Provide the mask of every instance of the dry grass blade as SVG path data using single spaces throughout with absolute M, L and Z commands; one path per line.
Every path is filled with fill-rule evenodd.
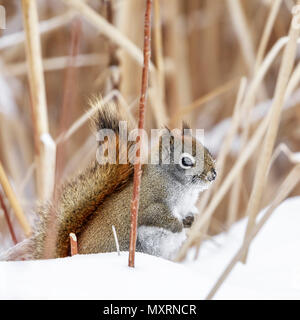
M 270 35 L 282 0 L 274 1 L 270 11 L 259 46 L 256 58 L 255 65 L 255 69 L 254 74 L 256 75 L 262 62 Z M 236 180 L 232 188 L 230 195 L 230 199 L 228 208 L 228 212 L 226 224 L 228 228 L 236 220 L 238 207 L 240 202 L 239 193 L 241 189 L 242 183 L 242 173 Z M 249 94 L 243 106 L 244 111 L 245 115 L 244 114 L 245 121 L 242 134 L 241 141 L 241 145 L 240 152 L 243 152 L 245 146 L 248 139 L 249 132 L 250 128 L 250 118 L 251 109 L 253 108 L 255 100 L 254 90 L 249 90 Z M 272 48 L 276 48 L 275 46 Z
M 165 85 L 164 77 L 165 79 L 164 70 L 164 61 L 163 52 L 162 31 L 161 19 L 160 8 L 160 0 L 154 0 L 154 32 L 155 50 L 155 54 L 157 62 L 157 71 L 158 85 L 160 92 L 161 96 L 161 100 L 164 101 Z
M 198 243 L 199 239 L 199 233 L 203 234 L 202 228 L 206 229 L 208 225 L 210 217 L 218 205 L 233 182 L 235 182 L 233 179 L 239 181 L 239 174 L 248 159 L 243 156 L 251 157 L 248 151 L 253 152 L 263 135 L 267 127 L 268 119 L 265 119 L 257 130 L 251 141 L 243 149 L 243 153 L 240 154 L 238 160 L 230 173 L 226 178 L 220 189 L 217 192 L 205 213 L 200 217 L 199 217 L 191 230 L 194 230 L 198 224 L 198 231 L 191 232 L 189 238 L 192 237 L 188 245 L 188 241 L 184 244 L 176 259 L 183 260 L 189 247 L 194 243 Z M 255 95 L 265 75 L 278 53 L 287 42 L 288 38 L 284 37 L 277 41 L 269 52 L 260 66 L 245 96 L 243 104 L 241 108 L 244 113 L 250 113 L 250 112 Z M 201 206 L 201 213 L 209 199 L 209 192 L 203 198 L 200 204 Z M 235 188 L 240 186 L 236 182 L 234 187 Z
M 165 70 L 163 53 L 162 30 L 161 13 L 160 0 L 154 0 L 154 49 L 155 53 L 156 61 L 157 72 L 151 77 L 152 88 L 149 89 L 149 96 L 150 102 L 156 122 L 157 127 L 160 127 L 164 125 L 168 122 L 165 100 Z
M 75 65 L 76 67 L 80 67 L 95 66 L 104 65 L 106 62 L 105 56 L 98 54 L 82 54 L 77 57 Z M 69 60 L 69 56 L 62 56 L 58 57 L 48 58 L 43 59 L 43 68 L 45 72 L 54 71 L 64 69 L 68 66 Z M 6 65 L 3 71 L 4 71 L 5 76 L 10 77 L 17 76 L 21 76 L 27 73 L 27 67 L 26 63 L 20 62 L 21 63 L 10 64 Z
M 39 30 L 40 34 L 41 34 L 52 31 L 62 26 L 67 24 L 74 17 L 75 13 L 71 11 L 69 11 L 66 13 L 49 19 L 45 21 L 40 22 L 39 26 Z M 25 33 L 22 31 L 14 33 L 1 37 L 0 40 L 0 50 L 4 49 L 11 46 L 16 46 L 16 45 L 24 42 L 25 40 Z
M 300 179 L 300 164 L 294 167 L 281 185 L 278 193 L 268 209 L 264 215 L 260 220 L 256 226 L 252 229 L 250 234 L 248 234 L 242 245 L 226 268 L 220 277 L 207 296 L 206 300 L 212 299 L 218 290 L 224 282 L 234 267 L 240 260 L 242 258 L 251 242 L 271 216 L 273 212 L 281 202 L 285 199 L 298 183 Z
M 292 22 L 289 34 L 289 40 L 285 48 L 280 68 L 275 90 L 274 98 L 271 109 L 271 115 L 270 124 L 267 131 L 262 150 L 259 157 L 257 168 L 255 175 L 254 183 L 247 209 L 246 214 L 249 218 L 245 238 L 246 239 L 250 233 L 255 223 L 256 216 L 258 212 L 266 182 L 266 174 L 270 161 L 274 145 L 278 130 L 282 107 L 284 102 L 286 88 L 291 74 L 295 59 L 297 46 L 297 41 L 299 34 L 300 26 L 296 26 Z M 246 255 L 244 261 L 245 263 Z
M 1 162 L 0 165 L 0 182 L 2 186 L 3 190 L 6 195 L 13 210 L 25 234 L 28 238 L 31 234 L 31 228 L 26 218 L 13 190 L 10 185 L 3 168 Z
M 127 38 L 117 29 L 109 23 L 100 15 L 90 7 L 81 0 L 63 0 L 67 5 L 75 9 L 79 12 L 85 17 L 87 21 L 94 25 L 99 31 L 105 35 L 112 41 L 124 49 L 142 66 L 143 64 L 143 55 L 141 50 L 133 43 Z M 151 63 L 151 68 L 155 69 Z
M 190 231 L 189 236 L 181 248 L 176 258 L 176 261 L 182 261 L 185 257 L 189 248 L 196 242 L 202 229 L 210 218 L 232 184 L 240 173 L 246 163 L 249 159 L 260 142 L 268 126 L 268 124 L 271 116 L 267 116 L 263 121 L 257 129 L 251 139 L 248 143 L 244 151 L 237 160 L 231 170 L 229 174 L 227 175 L 219 189 L 215 193 L 214 197 L 203 214 L 195 221 Z
M 241 104 L 246 88 L 247 81 L 246 78 L 242 78 L 240 82 L 240 85 L 234 109 L 232 120 L 229 131 L 227 133 L 218 156 L 217 162 L 218 174 L 218 178 L 217 182 L 222 180 L 224 168 L 226 160 L 227 157 L 235 135 L 239 126 L 241 114 Z M 218 188 L 216 187 L 214 186 L 214 188 Z
M 288 84 L 286 90 L 285 96 L 285 100 L 287 100 L 291 95 L 298 85 L 300 80 L 300 61 L 295 68 L 291 76 Z
M 229 11 L 233 22 L 235 26 L 234 30 L 236 31 L 242 51 L 250 74 L 252 74 L 255 63 L 255 56 L 254 52 L 253 40 L 251 39 L 251 35 L 249 31 L 250 29 L 246 20 L 245 15 L 241 6 L 240 0 L 227 0 Z
M 223 176 L 223 172 L 227 156 L 230 150 L 231 145 L 240 123 L 240 114 L 241 116 L 240 108 L 243 96 L 245 92 L 246 86 L 246 78 L 241 78 L 240 85 L 234 109 L 232 120 L 229 131 L 227 133 L 218 156 L 217 161 L 217 167 L 218 175 L 217 180 L 212 188 L 206 191 L 205 195 L 201 199 L 200 203 L 198 207 L 199 212 L 203 212 L 206 206 L 213 191 L 218 189 L 218 187 L 222 180 Z M 197 258 L 199 249 L 209 227 L 210 220 L 208 220 L 201 233 L 197 241 L 195 258 Z
M 286 44 L 288 39 L 289 38 L 285 37 L 278 40 L 272 48 L 262 63 L 260 62 L 261 57 L 257 56 L 256 65 L 255 76 L 250 86 L 243 103 L 242 109 L 244 113 L 244 118 L 243 129 L 241 139 L 241 143 L 240 154 L 244 152 L 245 147 L 249 137 L 248 138 L 251 123 L 250 122 L 251 117 L 250 117 L 252 108 L 254 107 L 255 97 L 256 92 L 264 76 L 282 47 Z M 236 218 L 240 200 L 239 194 L 241 189 L 242 183 L 242 178 L 243 174 L 241 173 L 237 178 L 233 186 L 231 191 L 229 205 L 228 210 L 229 210 L 227 218 L 227 226 L 230 226 Z M 261 42 L 268 41 L 265 39 L 266 35 L 263 35 Z
M 71 33 L 70 48 L 70 54 L 68 66 L 66 70 L 65 77 L 64 90 L 63 99 L 60 117 L 59 130 L 60 133 L 64 132 L 68 124 L 69 120 L 69 114 L 72 113 L 72 106 L 74 109 L 75 99 L 77 79 L 77 74 L 75 66 L 79 49 L 79 45 L 81 33 L 81 22 L 78 18 L 73 21 Z M 63 141 L 61 144 L 57 144 L 56 160 L 55 183 L 56 186 L 60 184 L 62 172 L 65 164 L 65 147 Z
M 255 97 L 258 89 L 261 84 L 264 77 L 277 56 L 282 48 L 285 46 L 288 40 L 288 37 L 282 37 L 276 42 L 266 56 L 264 60 L 255 74 L 255 75 L 247 91 L 242 108 L 243 111 L 246 115 L 250 113 L 253 106 L 253 102 L 255 101 Z M 248 125 L 248 121 L 245 121 L 244 127 Z
M 198 108 L 202 105 L 210 101 L 220 95 L 228 91 L 236 86 L 238 82 L 238 79 L 233 79 L 217 88 L 205 95 L 196 100 L 192 103 L 189 105 L 182 108 L 170 119 L 170 123 L 174 123 L 180 119 L 185 115 L 190 113 L 197 108 Z
M 270 37 L 275 20 L 282 2 L 282 0 L 274 0 L 270 10 L 264 30 L 262 36 L 257 53 L 256 57 L 255 66 L 255 71 L 257 70 L 261 63 L 263 59 L 266 49 L 268 41 Z
M 11 235 L 12 240 L 14 244 L 17 244 L 17 241 L 13 227 L 10 219 L 8 211 L 4 202 L 4 201 L 1 191 L 0 193 L 0 206 L 2 209 L 4 213 L 4 216 L 8 226 L 9 231 Z
M 35 0 L 22 0 L 22 5 L 24 25 L 26 36 L 26 54 L 28 66 L 28 75 L 31 95 L 35 142 L 37 169 L 37 191 L 40 200 L 46 200 L 50 198 L 53 192 L 54 180 L 55 154 L 55 145 L 51 137 L 48 132 L 48 122 L 45 87 L 42 63 L 41 47 L 39 35 L 39 30 L 37 9 Z
M 120 251 L 118 239 L 116 231 L 114 226 L 113 224 L 112 229 L 114 238 L 116 246 L 117 251 L 119 256 L 120 256 Z
M 260 142 L 267 128 L 270 118 L 270 113 L 264 119 L 248 142 L 226 178 L 214 196 L 214 198 L 210 203 L 208 207 L 201 217 L 198 217 L 191 229 L 191 231 L 187 240 L 182 247 L 175 261 L 182 261 L 185 257 L 189 247 L 196 243 L 202 229 L 210 218 L 232 184 L 238 178 L 241 171 L 248 160 Z M 288 37 L 283 37 L 276 42 L 265 58 L 258 70 L 246 93 L 242 109 L 244 113 L 251 108 L 253 99 L 266 73 L 279 52 L 288 41 Z
M 285 154 L 291 163 L 296 164 L 300 162 L 300 153 L 294 153 L 290 150 L 286 144 L 282 143 L 279 145 L 278 145 L 273 153 L 272 157 L 270 161 L 268 171 L 267 171 L 268 173 L 270 169 L 274 162 L 278 157 L 281 153 Z

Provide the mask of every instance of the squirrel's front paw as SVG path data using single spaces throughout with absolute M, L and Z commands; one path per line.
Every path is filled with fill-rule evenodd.
M 182 222 L 183 222 L 184 228 L 190 228 L 192 224 L 194 221 L 194 217 L 193 215 L 189 215 L 185 218 L 184 218 Z

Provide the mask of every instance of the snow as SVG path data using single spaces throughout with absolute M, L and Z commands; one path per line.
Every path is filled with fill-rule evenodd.
M 265 225 L 254 240 L 253 240 L 246 265 L 239 263 L 235 268 L 217 294 L 215 298 L 222 299 L 300 299 L 300 234 L 299 230 L 300 224 L 300 197 L 295 197 L 287 200 L 276 209 L 270 219 Z M 203 275 L 206 274 L 210 281 L 209 287 L 211 287 L 240 247 L 246 227 L 246 220 L 242 220 L 234 225 L 228 234 L 224 234 L 214 237 L 214 242 L 207 243 L 201 252 L 197 262 L 190 261 L 186 264 Z M 238 287 L 238 291 L 234 292 L 231 286 Z M 264 212 L 262 212 L 259 217 L 261 217 Z
M 127 268 L 128 253 L 123 251 L 119 257 L 117 253 L 82 255 L 61 259 L 33 261 L 11 262 L 0 262 L 0 299 L 155 299 L 203 299 L 241 245 L 246 226 L 245 218 L 233 226 L 228 234 L 220 234 L 204 244 L 196 262 L 192 259 L 193 251 L 183 265 L 145 254 L 136 253 L 136 269 Z M 300 221 L 300 197 L 295 197 L 287 200 L 275 210 L 274 214 L 254 240 L 251 247 L 246 265 L 238 264 L 216 294 L 215 299 L 300 299 L 300 235 L 299 231 Z

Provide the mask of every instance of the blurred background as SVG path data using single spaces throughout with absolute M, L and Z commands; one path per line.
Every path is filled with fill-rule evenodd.
M 139 0 L 37 0 L 40 41 L 44 83 L 39 89 L 45 92 L 44 114 L 39 118 L 36 108 L 29 81 L 30 75 L 27 62 L 26 41 L 21 0 L 0 0 L 6 11 L 6 29 L 0 30 L 0 159 L 6 174 L 27 219 L 33 224 L 36 216 L 35 210 L 38 203 L 51 198 L 52 190 L 70 176 L 85 166 L 95 155 L 96 145 L 90 124 L 84 117 L 89 108 L 89 98 L 100 95 L 105 99 L 115 101 L 136 119 L 140 91 L 142 66 L 139 59 L 142 53 L 145 1 Z M 178 128 L 184 119 L 194 128 L 205 129 L 205 144 L 218 161 L 223 146 L 220 176 L 215 188 L 206 197 L 204 192 L 199 200 L 199 206 L 202 211 L 209 203 L 238 158 L 247 142 L 265 116 L 271 105 L 282 55 L 278 54 L 272 61 L 263 80 L 251 97 L 247 97 L 248 112 L 244 98 L 264 59 L 278 40 L 287 36 L 292 17 L 293 0 L 278 1 L 264 0 L 162 0 L 153 2 L 152 29 L 152 63 L 145 125 L 147 130 L 165 125 Z M 269 204 L 279 187 L 298 158 L 296 152 L 300 152 L 300 91 L 297 80 L 285 102 L 275 146 L 278 155 L 274 159 L 263 196 L 262 206 Z M 206 230 L 209 236 L 226 230 L 237 220 L 245 215 L 262 146 L 260 143 L 239 175 L 236 187 L 232 187 L 219 204 Z M 47 174 L 54 176 L 44 194 L 40 195 L 36 176 L 40 167 L 35 161 L 39 143 L 37 132 L 45 133 L 50 146 L 46 154 L 47 158 L 55 157 L 56 170 L 50 167 L 45 170 Z M 2 206 L 0 210 L 0 249 L 9 248 L 13 243 Z M 24 238 L 24 234 L 3 192 L 0 187 L 2 197 L 18 242 Z M 237 127 L 232 131 L 234 109 L 240 110 Z M 299 183 L 290 195 L 300 195 Z M 43 129 L 39 132 L 39 119 L 44 121 Z M 298 49 L 296 59 L 298 63 L 300 53 Z M 52 152 L 54 144 L 56 155 Z

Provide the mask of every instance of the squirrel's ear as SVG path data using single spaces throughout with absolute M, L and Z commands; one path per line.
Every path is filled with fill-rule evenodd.
M 182 135 L 190 135 L 190 136 L 192 135 L 192 131 L 189 125 L 184 121 L 182 121 Z

